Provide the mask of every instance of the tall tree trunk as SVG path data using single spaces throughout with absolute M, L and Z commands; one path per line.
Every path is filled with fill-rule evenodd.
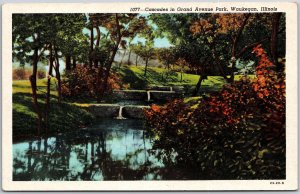
M 73 56 L 73 65 L 72 63 L 73 69 L 76 69 L 76 62 L 77 64 L 76 58 L 77 57 Z
M 272 20 L 272 29 L 270 45 L 271 55 L 273 64 L 276 66 L 277 71 L 282 71 L 283 67 L 283 66 L 278 63 L 278 45 L 277 47 L 278 40 L 279 22 L 281 15 L 281 13 L 273 13 Z
M 234 72 L 236 68 L 235 65 L 237 54 L 236 55 L 237 45 L 244 29 L 250 16 L 249 12 L 248 14 L 245 15 L 245 19 L 244 19 L 242 24 L 237 33 L 233 39 L 232 47 L 231 51 L 232 63 L 233 63 L 230 71 L 230 78 L 228 80 L 231 84 L 234 80 Z
M 36 48 L 34 49 L 33 60 L 33 69 L 32 74 L 29 79 L 30 79 L 31 87 L 32 91 L 32 95 L 34 107 L 36 113 L 38 117 L 37 120 L 37 134 L 40 135 L 42 124 L 42 115 L 38 104 L 37 89 L 37 77 L 38 53 L 38 48 Z
M 201 88 L 201 84 L 203 80 L 204 80 L 206 76 L 204 76 L 200 75 L 200 76 L 195 89 L 193 93 L 193 96 L 197 96 L 199 93 Z
M 184 81 L 183 80 L 183 71 L 181 69 L 181 75 L 180 82 Z
M 46 132 L 45 130 L 46 135 L 47 135 L 49 127 L 49 121 L 50 99 L 51 92 L 50 89 L 51 84 L 51 80 L 53 65 L 54 60 L 53 59 L 53 53 L 52 46 L 50 43 L 49 50 L 50 54 L 49 55 L 49 65 L 47 81 L 47 85 L 46 102 L 45 119 L 45 123 L 46 127 L 45 128 Z
M 57 81 L 58 81 L 58 85 L 57 89 L 58 93 L 58 102 L 60 103 L 62 98 L 61 93 L 61 80 L 59 67 L 60 67 L 59 61 L 58 52 L 56 48 L 54 48 L 55 51 L 56 65 L 55 69 Z
M 228 82 L 230 82 L 230 77 L 229 79 L 224 71 L 223 67 L 221 66 L 221 62 L 219 57 L 216 51 L 215 45 L 213 44 L 211 45 L 212 55 L 216 63 L 216 65 L 224 79 Z
M 102 96 L 100 95 L 102 91 L 101 89 L 103 82 L 104 75 L 103 74 L 103 65 L 100 63 L 99 67 L 98 65 L 97 80 L 96 87 L 97 89 L 99 94 L 97 96 L 97 102 L 100 103 L 102 99 Z
M 138 55 L 136 53 L 136 61 L 135 62 L 137 67 L 138 61 Z
M 66 62 L 66 71 L 70 71 L 71 69 L 71 56 L 70 55 L 66 55 L 65 57 L 66 61 L 65 64 Z
M 148 58 L 146 58 L 145 68 L 144 75 L 145 76 L 146 76 L 148 64 Z
M 98 68 L 99 64 L 99 61 L 98 60 L 94 60 L 94 67 L 97 68 Z
M 107 87 L 108 79 L 110 74 L 110 70 L 116 54 L 119 48 L 119 44 L 120 44 L 122 38 L 120 25 L 119 24 L 119 17 L 117 13 L 115 15 L 117 31 L 117 35 L 118 35 L 116 43 L 112 51 L 112 54 L 108 62 L 107 63 L 107 67 L 104 72 L 104 76 L 102 80 L 100 85 L 99 90 L 97 101 L 101 101 L 104 96 L 106 89 L 107 91 Z
M 169 71 L 170 65 L 168 63 L 166 66 L 167 70 L 166 79 L 168 79 L 169 75 Z
M 91 33 L 90 38 L 90 45 L 89 60 L 89 65 L 91 69 L 93 65 L 92 62 L 93 64 L 93 56 L 92 58 L 93 53 L 93 49 L 94 45 L 93 47 L 94 41 L 94 37 L 93 26 L 91 25 L 90 29 Z
M 97 25 L 96 30 L 97 34 L 96 47 L 97 48 L 99 48 L 100 43 L 101 33 L 99 28 Z
M 99 64 L 98 53 L 99 55 L 98 51 L 99 53 L 99 47 L 100 43 L 101 33 L 99 28 L 97 25 L 96 29 L 97 35 L 96 43 L 94 51 L 95 56 L 94 57 L 94 67 L 97 68 L 98 68 Z
M 131 63 L 130 59 L 131 55 L 131 50 L 129 50 L 129 52 L 127 64 L 130 65 Z

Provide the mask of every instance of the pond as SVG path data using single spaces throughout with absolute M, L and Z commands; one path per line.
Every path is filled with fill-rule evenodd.
M 173 169 L 167 169 L 162 161 L 156 155 L 161 151 L 152 149 L 153 142 L 146 132 L 143 120 L 134 120 L 128 119 L 124 120 L 110 119 L 101 120 L 91 127 L 63 134 L 59 134 L 55 136 L 16 143 L 13 146 L 13 180 L 17 181 L 56 180 L 74 181 L 81 180 L 99 181 L 102 180 L 149 180 L 172 179 L 184 178 Z

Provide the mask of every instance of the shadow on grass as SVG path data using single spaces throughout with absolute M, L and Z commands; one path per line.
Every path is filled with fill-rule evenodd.
M 74 130 L 87 125 L 94 121 L 94 116 L 86 110 L 82 108 L 75 105 L 63 102 L 59 104 L 55 98 L 51 98 L 50 104 L 49 121 L 49 129 L 48 133 L 52 134 Z M 22 93 L 13 94 L 13 138 L 14 142 L 27 138 L 33 137 L 37 132 L 37 116 L 34 109 L 31 96 L 30 94 Z M 39 101 L 39 105 L 40 109 L 44 117 L 45 111 L 45 103 L 43 97 L 43 101 Z M 45 124 L 43 128 L 42 126 L 41 134 L 45 134 Z
M 149 68 L 147 71 L 146 77 L 147 81 L 148 79 L 151 85 L 152 84 L 165 85 L 166 84 L 165 75 L 163 78 L 163 72 L 158 72 L 154 70 Z
M 124 74 L 123 80 L 122 80 L 124 84 L 130 84 L 131 89 L 144 89 L 146 88 L 148 84 L 146 80 L 142 79 L 136 75 L 133 71 L 128 68 L 123 68 L 122 70 Z

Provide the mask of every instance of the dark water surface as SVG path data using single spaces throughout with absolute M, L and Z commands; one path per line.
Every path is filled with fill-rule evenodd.
M 157 180 L 162 179 L 161 170 L 165 166 L 156 156 L 157 150 L 152 150 L 152 141 L 147 135 L 144 129 L 144 122 L 141 120 L 127 120 L 105 119 L 89 128 L 74 131 L 70 133 L 57 135 L 52 137 L 20 142 L 13 145 L 13 180 L 91 180 L 95 181 L 100 180 Z

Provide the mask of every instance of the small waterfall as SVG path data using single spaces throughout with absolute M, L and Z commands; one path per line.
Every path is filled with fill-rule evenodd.
M 173 89 L 171 85 L 170 87 L 170 91 L 173 91 Z
M 149 103 L 151 96 L 150 95 L 150 91 L 147 91 L 147 100 Z
M 115 118 L 118 119 L 126 119 L 126 118 L 122 116 L 122 111 L 124 107 L 122 106 L 120 106 L 119 112 L 117 117 Z

